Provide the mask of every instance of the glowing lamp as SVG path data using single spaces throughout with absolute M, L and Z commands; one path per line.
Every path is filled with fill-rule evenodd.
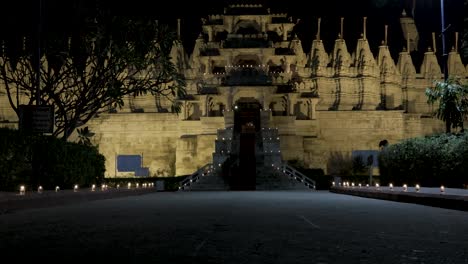
M 418 192 L 420 191 L 420 187 L 419 184 L 416 184 L 415 188 L 417 193 Z
M 55 187 L 55 192 L 56 192 L 60 191 L 60 187 L 58 186 Z
M 20 187 L 20 195 L 24 195 L 25 193 L 25 187 L 26 186 L 22 185 Z
M 405 183 L 403 186 L 403 191 L 406 192 L 407 190 L 407 186 Z
M 440 191 L 442 194 L 445 193 L 445 187 L 442 185 L 441 184 Z
M 41 186 L 39 186 L 37 191 L 38 193 L 42 193 L 43 191 L 43 187 Z

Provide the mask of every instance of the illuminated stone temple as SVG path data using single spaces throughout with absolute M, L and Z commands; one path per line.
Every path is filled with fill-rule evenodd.
M 124 108 L 112 113 L 104 113 L 87 124 L 95 135 L 91 138 L 106 158 L 106 177 L 132 175 L 131 171 L 122 173 L 116 163 L 121 155 L 140 155 L 143 168 L 147 168 L 150 176 L 188 175 L 209 163 L 218 165 L 235 156 L 245 160 L 251 159 L 266 166 L 290 160 L 300 160 L 306 167 L 327 169 L 328 160 L 332 152 L 350 153 L 355 150 L 378 150 L 380 141 L 386 139 L 392 144 L 407 138 L 436 133 L 445 131 L 443 123 L 429 116 L 433 109 L 427 102 L 424 91 L 436 81 L 444 79 L 441 67 L 433 50 L 425 50 L 422 65 L 414 65 L 409 52 L 404 48 L 397 58 L 392 58 L 385 39 L 376 53 L 372 53 L 367 37 L 364 17 L 361 38 L 354 40 L 345 40 L 339 31 L 332 50 L 326 50 L 320 35 L 320 22 L 310 50 L 304 50 L 300 40 L 292 31 L 295 24 L 287 14 L 272 13 L 268 8 L 258 5 L 229 5 L 218 15 L 211 15 L 203 19 L 201 32 L 190 54 L 185 52 L 182 44 L 175 44 L 172 50 L 172 57 L 179 70 L 185 75 L 187 96 L 179 99 L 183 107 L 179 114 L 171 113 L 170 102 L 150 95 L 128 98 Z M 467 78 L 467 71 L 456 48 L 448 54 L 448 74 Z M 6 99 L 2 97 L 1 112 L 2 118 L 12 120 Z M 346 41 L 357 41 L 356 50 L 348 50 Z

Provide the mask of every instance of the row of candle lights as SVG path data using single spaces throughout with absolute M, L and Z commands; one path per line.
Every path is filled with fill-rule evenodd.
M 135 189 L 142 188 L 150 188 L 154 187 L 154 183 L 144 183 L 140 185 L 141 184 L 137 183 L 135 185 Z M 26 187 L 22 184 L 19 189 L 19 194 L 21 195 L 25 195 L 26 191 Z M 106 184 L 102 184 L 100 188 L 103 191 L 108 190 L 109 186 Z M 74 192 L 78 192 L 80 188 L 78 184 L 76 184 L 72 187 Z M 96 184 L 93 184 L 89 190 L 93 192 L 97 190 L 97 188 Z M 43 193 L 44 190 L 42 186 L 37 187 L 37 193 Z M 129 182 L 127 185 L 127 189 L 131 189 L 133 188 L 133 184 Z M 59 192 L 60 190 L 60 186 L 56 186 L 55 188 L 55 192 Z M 116 188 L 116 189 L 120 189 L 122 185 L 118 184 L 117 183 Z
M 351 184 L 348 182 L 344 182 L 342 185 L 341 181 L 338 185 L 340 187 L 356 187 L 355 183 L 353 181 Z M 407 184 L 403 184 L 403 186 L 402 187 L 404 192 L 408 192 L 408 188 Z M 421 188 L 419 184 L 416 184 L 415 187 L 415 191 L 418 192 L 419 192 Z M 441 193 L 445 193 L 445 188 L 442 184 L 440 187 L 440 191 Z M 394 186 L 391 182 L 388 186 L 391 191 L 395 190 L 394 189 Z M 380 190 L 380 186 L 377 182 L 375 185 L 375 189 L 378 190 Z M 361 183 L 360 183 L 356 186 L 360 188 L 363 187 Z M 332 182 L 332 186 L 336 186 L 336 182 Z M 367 184 L 364 186 L 368 188 L 370 187 L 369 184 Z

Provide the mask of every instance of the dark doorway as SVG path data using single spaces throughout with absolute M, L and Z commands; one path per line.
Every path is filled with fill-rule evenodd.
M 238 167 L 233 168 L 231 183 L 231 190 L 255 190 L 256 180 L 256 159 L 255 155 L 256 137 L 256 133 L 260 128 L 260 112 L 261 106 L 257 101 L 253 100 L 242 101 L 238 102 L 235 107 L 234 124 L 235 133 L 239 135 L 240 140 L 239 153 L 239 163 Z
M 260 112 L 261 106 L 259 102 L 253 99 L 247 98 L 247 99 L 240 101 L 235 105 L 234 126 L 235 131 L 239 133 L 246 132 L 250 131 L 255 133 L 255 132 L 259 131 L 260 125 Z

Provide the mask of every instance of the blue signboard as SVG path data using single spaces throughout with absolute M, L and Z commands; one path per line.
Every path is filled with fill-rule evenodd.
M 141 155 L 118 155 L 117 158 L 117 170 L 120 172 L 134 172 L 139 169 L 141 168 L 142 163 L 142 159 Z
M 148 177 L 149 175 L 149 168 L 147 167 L 140 167 L 135 170 L 135 176 L 139 176 Z

